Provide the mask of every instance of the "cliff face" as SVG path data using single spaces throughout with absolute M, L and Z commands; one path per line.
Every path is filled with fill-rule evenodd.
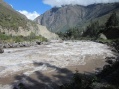
M 37 24 L 38 28 L 38 31 L 35 33 L 38 35 L 40 35 L 48 39 L 55 40 L 59 39 L 58 35 L 56 35 L 56 34 L 51 32 L 44 26 Z
M 119 16 L 118 10 L 119 12 L 119 3 L 111 3 L 109 4 L 95 4 L 87 6 L 73 5 L 68 5 L 61 7 L 55 7 L 48 11 L 43 14 L 35 19 L 35 21 L 42 25 L 46 26 L 50 31 L 55 32 L 64 32 L 68 29 L 72 27 L 81 27 L 86 26 L 90 21 L 97 20 L 101 20 L 98 22 L 102 23 L 106 23 L 105 22 L 110 15 L 111 12 L 116 11 L 118 14 Z
M 28 36 L 32 33 L 33 33 L 37 36 L 41 35 L 42 36 L 50 40 L 53 39 L 58 39 L 58 36 L 55 34 L 50 32 L 50 30 L 49 32 L 45 26 L 39 25 L 36 23 L 27 19 L 25 16 L 20 13 L 16 11 L 9 5 L 2 0 L 0 0 L 0 33 L 3 33 L 7 35 L 18 36 Z

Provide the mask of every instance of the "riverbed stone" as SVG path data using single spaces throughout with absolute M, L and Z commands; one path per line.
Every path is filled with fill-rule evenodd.
M 39 41 L 35 42 L 39 45 L 41 45 L 41 42 Z
M 4 52 L 3 48 L 0 48 L 0 53 L 4 53 Z

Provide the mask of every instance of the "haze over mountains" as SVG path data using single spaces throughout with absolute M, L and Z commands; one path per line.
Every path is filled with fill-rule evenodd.
M 99 4 L 92 4 L 87 6 L 77 5 L 65 5 L 61 7 L 54 7 L 48 11 L 47 11 L 43 14 L 36 18 L 35 21 L 42 25 L 47 27 L 50 31 L 55 32 L 64 32 L 69 29 L 75 27 L 79 27 L 77 28 L 84 29 L 90 22 L 91 21 L 99 21 L 100 24 L 104 24 L 107 20 L 109 17 L 111 13 L 115 11 L 119 17 L 119 3 L 101 3 Z

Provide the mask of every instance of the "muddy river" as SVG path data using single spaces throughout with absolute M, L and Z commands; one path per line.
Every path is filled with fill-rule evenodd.
M 22 75 L 29 77 L 32 77 L 38 83 L 42 85 L 45 83 L 47 83 L 47 86 L 48 88 L 44 87 L 40 88 L 41 89 L 50 89 L 50 86 L 48 87 L 48 83 L 51 81 L 47 82 L 46 82 L 44 81 L 48 79 L 44 79 L 44 80 L 36 77 L 36 73 L 40 72 L 39 77 L 47 76 L 47 78 L 49 78 L 54 82 L 58 80 L 55 76 L 55 79 L 53 75 L 58 74 L 60 70 L 60 74 L 64 77 L 63 72 L 67 71 L 67 73 L 70 71 L 74 72 L 76 69 L 82 72 L 86 71 L 90 72 L 95 71 L 95 68 L 99 67 L 101 68 L 105 63 L 105 58 L 114 56 L 113 52 L 109 49 L 111 48 L 106 45 L 94 42 L 88 41 L 65 41 L 61 43 L 53 42 L 47 45 L 39 45 L 30 47 L 22 48 L 14 48 L 4 49 L 5 52 L 2 54 L 0 54 L 0 89 L 12 89 L 12 85 L 14 82 L 23 81 L 29 81 L 21 78 L 19 79 L 15 78 L 15 76 Z

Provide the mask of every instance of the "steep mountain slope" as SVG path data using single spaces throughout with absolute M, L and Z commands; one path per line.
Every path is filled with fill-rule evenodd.
M 2 0 L 0 0 L 0 33 L 7 34 L 5 35 L 20 36 L 28 36 L 32 33 L 36 35 L 37 36 L 41 35 L 42 36 L 48 39 L 53 39 L 51 38 L 57 39 L 58 37 L 57 35 L 48 31 L 46 27 L 39 25 L 36 23 L 29 20 L 23 15 L 16 11 L 9 5 Z M 45 36 L 44 34 L 45 32 Z
M 46 26 L 46 27 L 51 30 L 50 31 L 54 32 L 58 32 L 60 31 L 64 32 L 68 29 L 72 27 L 81 27 L 83 28 L 91 22 L 89 21 L 99 20 L 100 24 L 105 23 L 108 17 L 110 16 L 111 12 L 116 11 L 118 14 L 119 16 L 119 3 L 109 3 L 107 4 L 93 4 L 88 6 L 72 5 L 68 5 L 61 7 L 55 7 L 48 11 L 43 14 L 35 19 L 35 21 L 42 25 Z

